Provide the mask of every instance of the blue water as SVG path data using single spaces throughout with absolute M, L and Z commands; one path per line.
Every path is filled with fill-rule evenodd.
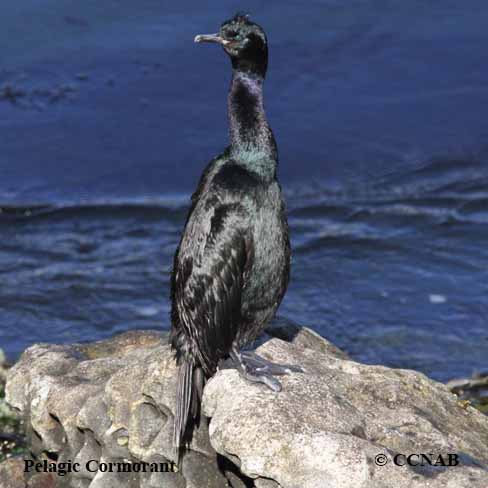
M 189 197 L 205 164 L 225 147 L 227 140 L 226 95 L 230 74 L 229 61 L 217 46 L 194 45 L 194 34 L 212 32 L 237 10 L 246 10 L 266 29 L 270 45 L 270 63 L 265 93 L 268 116 L 279 144 L 281 180 L 286 193 L 293 244 L 292 282 L 279 313 L 313 328 L 362 361 L 416 369 L 442 381 L 488 368 L 488 71 L 486 60 L 488 5 L 480 0 L 464 4 L 449 0 L 438 2 L 388 0 L 372 2 L 346 0 L 261 2 L 214 1 L 210 5 L 188 0 L 168 4 L 156 0 L 4 1 L 0 23 L 0 175 L 0 346 L 13 358 L 34 341 L 63 342 L 100 338 L 132 328 L 169 328 L 168 281 L 172 258 L 185 217 Z

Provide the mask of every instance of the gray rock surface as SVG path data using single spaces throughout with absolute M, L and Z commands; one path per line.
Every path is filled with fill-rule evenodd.
M 0 464 L 0 488 L 25 488 L 25 484 L 23 468 L 23 461 L 18 458 L 12 458 L 6 460 Z
M 301 364 L 306 370 L 306 375 L 292 375 L 283 379 L 283 392 L 277 393 L 244 382 L 235 371 L 222 370 L 207 384 L 204 395 L 204 412 L 211 418 L 210 435 L 212 445 L 221 454 L 235 460 L 247 476 L 271 479 L 284 487 L 335 487 L 401 488 L 406 487 L 488 487 L 488 418 L 469 406 L 465 407 L 445 386 L 430 380 L 418 372 L 365 365 L 274 339 L 259 348 L 261 355 L 277 362 Z M 432 453 L 436 455 L 459 454 L 459 467 L 401 466 L 393 465 L 392 458 L 397 454 Z M 376 466 L 374 459 L 379 454 L 385 454 L 387 466 Z
M 87 470 L 57 479 L 58 487 L 91 488 L 131 487 L 138 488 L 218 488 L 223 487 L 296 488 L 392 488 L 415 487 L 488 488 L 488 418 L 472 408 L 463 404 L 445 387 L 416 372 L 360 364 L 349 360 L 343 352 L 310 330 L 281 322 L 268 329 L 268 339 L 257 351 L 273 361 L 300 364 L 306 369 L 306 374 L 294 374 L 283 378 L 283 392 L 275 393 L 262 386 L 246 382 L 233 370 L 222 370 L 205 386 L 203 411 L 210 417 L 209 428 L 203 421 L 179 472 L 147 473 L 92 473 Z M 129 332 L 98 343 L 59 346 L 40 344 L 29 348 L 8 374 L 7 401 L 24 415 L 34 456 L 60 463 L 70 460 L 84 467 L 87 461 L 169 463 L 175 459 L 171 441 L 175 395 L 175 365 L 164 336 L 154 332 Z M 394 466 L 391 458 L 398 453 L 459 454 L 460 463 L 458 467 Z M 388 461 L 385 467 L 375 466 L 374 458 L 383 453 Z M 9 469 L 0 467 L 0 488 L 4 488 L 1 475 Z
M 58 479 L 59 486 L 102 488 L 120 487 L 151 488 L 163 485 L 169 488 L 196 488 L 228 486 L 226 479 L 217 467 L 216 454 L 209 442 L 206 425 L 195 435 L 191 453 L 182 466 L 182 472 L 140 473 L 90 471 L 87 463 L 92 460 L 102 463 L 143 462 L 169 463 L 175 459 L 171 443 L 175 393 L 176 367 L 167 344 L 167 337 L 155 332 L 130 332 L 108 340 L 89 344 L 61 345 L 38 344 L 26 350 L 19 361 L 10 371 L 6 391 L 9 404 L 26 416 L 26 424 L 34 455 L 38 458 L 80 464 L 81 471 Z

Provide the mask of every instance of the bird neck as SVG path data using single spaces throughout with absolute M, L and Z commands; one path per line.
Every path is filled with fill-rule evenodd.
M 266 179 L 271 179 L 275 177 L 277 161 L 277 149 L 274 137 L 265 115 L 263 100 L 263 77 L 233 69 L 233 73 L 228 100 L 228 109 L 230 125 L 230 147 L 231 155 L 236 162 Z

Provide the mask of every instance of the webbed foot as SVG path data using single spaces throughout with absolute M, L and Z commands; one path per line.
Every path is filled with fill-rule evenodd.
M 263 383 L 269 388 L 274 391 L 281 391 L 282 386 L 279 380 L 274 377 L 275 376 L 288 374 L 296 372 L 303 373 L 304 371 L 301 367 L 294 365 L 274 363 L 265 359 L 253 352 L 248 351 L 240 352 L 234 349 L 230 353 L 228 359 L 222 363 L 221 368 L 234 368 L 238 370 L 242 377 L 252 382 Z

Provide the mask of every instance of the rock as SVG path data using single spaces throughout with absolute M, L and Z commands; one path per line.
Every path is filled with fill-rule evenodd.
M 307 373 L 282 377 L 283 391 L 275 393 L 262 386 L 246 382 L 233 370 L 220 371 L 207 383 L 204 394 L 203 410 L 210 418 L 210 424 L 203 418 L 179 470 L 115 472 L 90 470 L 86 463 L 93 462 L 129 466 L 151 463 L 169 468 L 176 458 L 171 444 L 176 383 L 176 367 L 165 335 L 148 331 L 129 332 L 108 340 L 88 344 L 60 345 L 38 344 L 26 350 L 19 361 L 9 372 L 6 391 L 8 402 L 24 416 L 32 452 L 37 458 L 59 463 L 71 460 L 80 464 L 80 471 L 58 479 L 59 488 L 154 488 L 162 486 L 169 488 L 274 488 L 351 487 L 372 488 L 461 487 L 486 488 L 488 482 L 488 419 L 469 406 L 465 408 L 447 388 L 415 372 L 360 364 L 348 359 L 346 354 L 310 330 L 282 320 L 267 329 L 267 340 L 257 351 L 272 361 L 302 365 Z M 397 453 L 409 455 L 415 453 L 458 454 L 460 461 L 459 467 L 394 466 L 392 460 Z M 388 461 L 386 466 L 376 466 L 374 460 L 379 453 Z M 0 464 L 0 479 L 11 467 Z
M 58 482 L 58 476 L 54 473 L 39 473 L 32 476 L 28 481 L 27 488 L 60 488 L 60 484 Z
M 472 378 L 466 379 L 455 379 L 448 382 L 447 385 L 451 392 L 455 393 L 460 399 L 473 406 L 483 413 L 488 414 L 488 372 L 474 374 Z
M 3 387 L 3 383 L 5 383 L 9 366 L 6 356 L 3 350 L 0 347 L 0 382 Z
M 8 406 L 5 400 L 5 384 L 8 372 L 10 366 L 2 349 L 0 349 L 0 462 L 10 457 L 18 455 L 24 452 L 25 448 L 25 442 L 23 425 L 19 416 L 13 409 Z
M 283 391 L 276 393 L 245 381 L 233 370 L 220 371 L 207 383 L 204 394 L 204 413 L 211 418 L 209 431 L 212 445 L 221 454 L 238 463 L 242 472 L 253 478 L 271 480 L 286 488 L 334 487 L 362 488 L 443 487 L 488 487 L 488 419 L 471 407 L 463 408 L 444 385 L 434 382 L 418 372 L 362 364 L 318 352 L 316 348 L 306 348 L 273 338 L 258 349 L 258 353 L 276 362 L 302 365 L 307 373 L 283 377 Z M 421 467 L 395 466 L 391 460 L 397 453 L 410 454 L 419 453 L 458 454 L 461 460 L 459 467 Z M 376 466 L 374 457 L 380 453 L 387 457 L 387 466 Z
M 263 478 L 257 478 L 255 482 L 255 484 L 256 488 L 278 488 L 279 484 L 272 480 Z
M 66 476 L 68 485 L 86 488 L 135 487 L 152 487 L 162 476 L 166 487 L 185 488 L 185 481 L 181 473 L 114 473 L 91 470 L 86 465 L 93 460 L 108 463 L 128 461 L 133 463 L 150 462 L 157 456 L 169 462 L 174 461 L 174 452 L 171 444 L 173 411 L 175 400 L 175 365 L 167 343 L 167 337 L 155 332 L 130 332 L 107 340 L 89 344 L 61 345 L 38 344 L 25 351 L 19 361 L 10 371 L 6 389 L 7 399 L 10 405 L 26 416 L 26 423 L 32 451 L 39 459 L 45 452 L 60 462 L 70 460 L 80 464 L 80 472 Z M 192 446 L 203 454 L 197 465 L 203 467 L 206 458 L 210 469 L 215 469 L 215 454 L 206 435 L 203 442 L 197 434 Z M 210 451 L 211 457 L 205 457 Z
M 58 488 L 57 479 L 56 475 L 53 473 L 35 473 L 30 477 L 26 477 L 24 471 L 24 459 L 20 457 L 12 457 L 0 463 L 0 488 Z
M 0 488 L 25 488 L 26 484 L 24 478 L 24 461 L 20 458 L 10 458 L 1 463 L 0 464 Z
M 283 317 L 276 317 L 266 329 L 262 339 L 269 340 L 269 338 L 278 338 L 298 346 L 309 349 L 342 359 L 349 359 L 348 355 L 343 351 L 315 332 L 307 327 L 303 327 Z M 259 342 L 263 343 L 266 341 L 262 340 Z
M 212 466 L 203 455 L 197 452 L 191 451 L 184 457 L 182 465 L 182 471 L 187 483 L 187 488 L 225 488 L 229 486 L 227 480 L 219 470 L 215 455 L 215 462 Z
M 3 350 L 3 349 L 0 348 L 0 367 L 5 368 L 7 365 L 7 361 L 6 356 Z

